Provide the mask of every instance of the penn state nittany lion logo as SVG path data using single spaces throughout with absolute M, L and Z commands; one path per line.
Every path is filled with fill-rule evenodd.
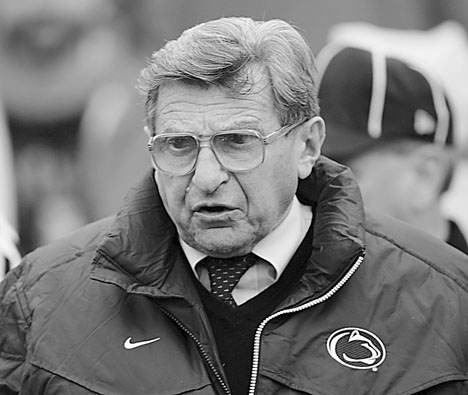
M 336 331 L 327 339 L 327 349 L 331 357 L 343 365 L 355 369 L 370 369 L 377 371 L 377 367 L 385 361 L 386 354 L 386 350 L 384 345 L 380 339 L 374 334 L 364 329 L 351 327 L 349 328 L 343 328 Z

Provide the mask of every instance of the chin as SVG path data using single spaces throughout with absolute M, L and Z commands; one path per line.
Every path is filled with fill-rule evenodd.
M 244 255 L 251 252 L 256 242 L 254 236 L 248 236 L 244 233 L 240 234 L 236 234 L 231 231 L 225 232 L 219 229 L 214 229 L 209 231 L 205 231 L 201 234 L 199 234 L 193 239 L 193 243 L 188 243 L 194 248 L 211 256 L 220 257 L 227 257 Z

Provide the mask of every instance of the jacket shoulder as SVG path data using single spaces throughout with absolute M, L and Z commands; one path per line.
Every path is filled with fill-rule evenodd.
M 93 256 L 98 244 L 107 232 L 111 219 L 105 219 L 88 225 L 53 243 L 39 248 L 27 255 L 17 267 L 10 271 L 0 284 L 0 365 L 5 368 L 0 370 L 0 393 L 2 386 L 1 382 L 6 382 L 8 387 L 15 391 L 20 392 L 22 377 L 27 351 L 29 334 L 33 317 L 38 310 L 39 320 L 48 320 L 56 306 L 68 297 L 70 290 L 84 282 L 88 277 Z
M 52 243 L 38 248 L 25 256 L 20 264 L 6 276 L 2 284 L 2 289 L 9 288 L 13 286 L 26 292 L 32 288 L 38 283 L 54 281 L 67 283 L 67 277 L 70 282 L 76 280 L 79 272 L 82 274 L 89 272 L 89 267 L 98 244 L 108 232 L 109 227 L 112 222 L 112 218 L 110 217 L 89 224 Z
M 373 212 L 367 212 L 365 224 L 366 236 L 366 243 L 369 253 L 383 253 L 388 255 L 393 251 L 408 256 L 407 262 L 413 262 L 420 265 L 428 270 L 435 271 L 442 275 L 450 278 L 468 293 L 468 255 L 467 255 L 437 238 L 404 222 L 389 216 L 384 215 Z
M 95 252 L 97 246 L 108 233 L 113 220 L 112 216 L 89 224 L 50 244 L 38 248 L 24 258 L 27 262 L 41 261 L 41 265 L 40 270 L 52 270 L 54 266 L 63 264 L 87 254 Z

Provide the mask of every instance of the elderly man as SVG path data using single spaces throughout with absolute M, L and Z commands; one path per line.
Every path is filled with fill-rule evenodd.
M 3 281 L 0 326 L 0 389 L 3 393 L 52 394 L 292 394 L 416 394 L 466 393 L 468 389 L 466 335 L 468 328 L 468 282 L 466 257 L 438 241 L 390 219 L 365 218 L 358 188 L 348 169 L 320 156 L 325 127 L 317 104 L 315 68 L 311 51 L 296 29 L 280 20 L 262 22 L 244 18 L 228 18 L 197 25 L 155 53 L 140 79 L 140 87 L 146 98 L 148 144 L 154 168 L 130 191 L 117 217 L 92 224 L 59 242 L 33 252 Z

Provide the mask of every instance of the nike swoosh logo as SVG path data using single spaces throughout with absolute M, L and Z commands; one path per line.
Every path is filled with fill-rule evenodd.
M 153 343 L 159 340 L 160 340 L 160 337 L 148 340 L 137 342 L 131 343 L 132 337 L 128 337 L 124 343 L 124 348 L 128 350 L 134 349 L 139 347 Z

